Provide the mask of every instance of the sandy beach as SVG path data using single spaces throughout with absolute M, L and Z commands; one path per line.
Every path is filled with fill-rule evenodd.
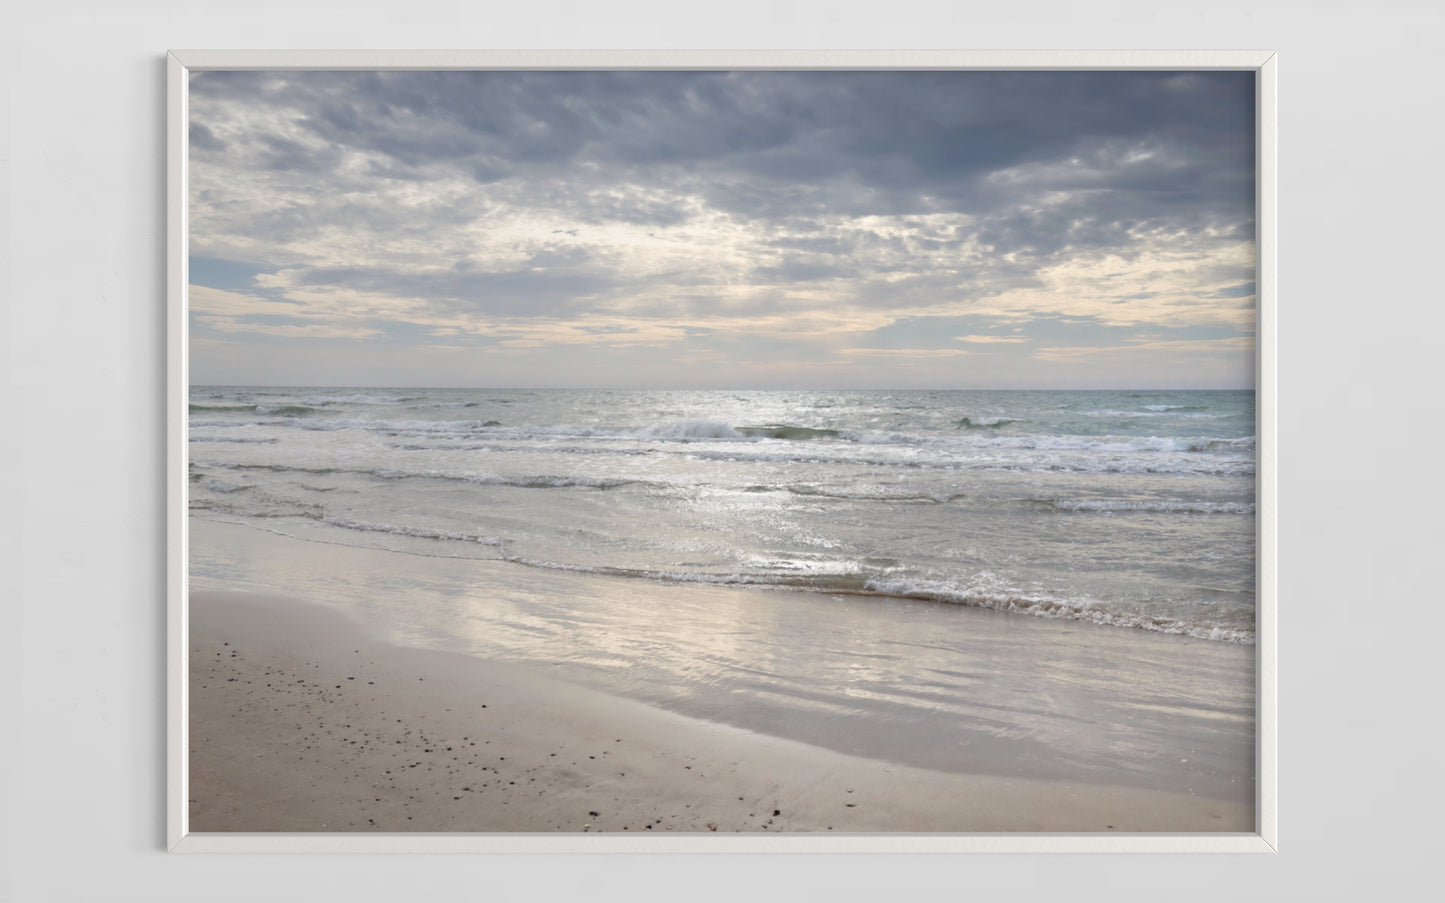
M 453 652 L 406 647 L 373 639 L 341 613 L 295 599 L 235 592 L 193 591 L 190 602 L 189 809 L 191 830 L 201 832 L 765 832 L 1008 832 L 1252 831 L 1255 823 L 1252 803 L 1130 786 L 946 772 L 858 756 L 686 716 L 554 678 L 529 668 Z

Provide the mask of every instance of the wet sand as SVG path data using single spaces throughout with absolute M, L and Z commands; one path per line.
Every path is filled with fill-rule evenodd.
M 195 590 L 190 599 L 189 830 L 200 832 L 971 832 L 1253 831 L 1253 805 L 1187 794 L 1095 783 L 952 773 L 852 755 L 689 717 L 552 678 L 534 669 L 471 655 L 376 642 L 342 614 L 295 598 Z

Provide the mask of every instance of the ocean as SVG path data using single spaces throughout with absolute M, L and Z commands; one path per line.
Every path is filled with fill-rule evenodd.
M 243 523 L 296 537 L 425 555 L 505 560 L 534 568 L 603 574 L 662 583 L 770 586 L 815 593 L 921 600 L 1251 645 L 1255 635 L 1255 407 L 1253 391 L 660 391 L 197 387 L 190 394 L 190 509 L 193 517 Z
M 950 771 L 1121 783 L 1249 801 L 1254 797 L 1255 409 L 1253 392 L 675 391 L 195 387 L 190 393 L 190 586 L 302 599 L 340 609 L 389 642 L 498 659 L 716 724 L 781 736 L 876 760 Z

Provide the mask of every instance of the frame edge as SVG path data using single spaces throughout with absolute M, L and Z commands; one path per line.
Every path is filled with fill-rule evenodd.
M 1257 708 L 1257 760 L 1258 826 L 1261 839 L 1273 851 L 1278 852 L 1278 820 L 1277 697 L 1278 688 L 1277 605 L 1277 314 L 1277 53 L 1272 53 L 1259 65 L 1257 89 L 1258 192 L 1257 196 L 1258 318 L 1259 322 L 1257 403 L 1258 433 L 1257 487 L 1259 512 L 1257 640 L 1258 646 Z
M 1216 836 L 1193 834 L 1100 834 L 862 835 L 808 834 L 763 836 L 685 834 L 651 837 L 596 834 L 371 834 L 195 833 L 187 835 L 173 850 L 181 853 L 264 854 L 287 853 L 319 854 L 332 853 L 435 853 L 702 854 L 836 854 L 1085 853 L 1100 854 L 1161 853 L 1272 853 L 1275 849 L 1257 834 L 1223 834 Z M 569 842 L 566 849 L 557 849 L 558 841 Z
M 188 557 L 185 472 L 187 467 L 186 400 L 188 377 L 186 306 L 187 256 L 187 67 L 173 52 L 167 55 L 167 382 L 167 570 L 167 773 L 168 800 L 166 849 L 175 851 L 187 834 L 187 660 L 187 591 Z
M 584 49 L 570 50 L 261 50 L 227 49 L 223 50 L 172 50 L 171 56 L 190 69 L 481 69 L 714 69 L 737 68 L 780 69 L 883 69 L 906 68 L 1032 69 L 1223 69 L 1256 70 L 1272 57 L 1272 50 L 1087 50 L 1065 51 L 1033 50 L 607 50 Z
M 172 50 L 167 53 L 167 385 L 166 389 L 167 681 L 167 774 L 166 851 L 182 853 L 458 852 L 721 853 L 779 852 L 980 853 L 1022 852 L 1085 853 L 1154 852 L 1277 853 L 1277 441 L 1277 51 L 1207 51 L 820 51 L 432 50 Z M 1259 607 L 1257 611 L 1257 833 L 1208 835 L 793 835 L 757 840 L 709 837 L 711 849 L 691 845 L 692 837 L 650 838 L 645 846 L 630 838 L 598 836 L 560 851 L 555 842 L 582 835 L 448 834 L 387 835 L 190 833 L 187 814 L 188 767 L 187 744 L 188 530 L 187 501 L 188 281 L 188 76 L 194 69 L 585 69 L 624 68 L 645 69 L 1067 69 L 1255 70 L 1256 74 L 1258 323 L 1257 358 L 1258 473 L 1269 477 L 1257 488 Z

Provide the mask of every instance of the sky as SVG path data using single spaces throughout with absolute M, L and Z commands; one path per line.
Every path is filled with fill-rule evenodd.
M 1255 375 L 1254 72 L 696 72 L 262 72 L 193 72 L 189 92 L 189 312 L 191 383 L 251 385 L 740 388 L 1252 388 Z

